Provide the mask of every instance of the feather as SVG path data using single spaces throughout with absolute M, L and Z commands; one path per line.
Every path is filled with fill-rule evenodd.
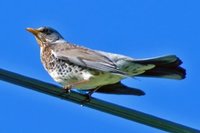
M 120 71 L 116 64 L 110 59 L 102 54 L 92 50 L 74 45 L 70 44 L 71 46 L 65 42 L 67 44 L 61 44 L 51 45 L 51 49 L 56 58 L 68 61 L 76 65 L 77 65 L 93 69 L 99 70 L 101 71 L 114 73 L 122 75 L 126 75 L 126 73 L 122 71 Z

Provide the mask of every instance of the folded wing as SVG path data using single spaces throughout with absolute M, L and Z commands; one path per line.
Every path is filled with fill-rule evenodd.
M 74 64 L 85 67 L 102 71 L 107 72 L 115 73 L 117 74 L 126 75 L 126 73 L 119 70 L 116 64 L 110 59 L 104 55 L 95 51 L 85 48 L 74 45 L 69 46 L 66 42 L 66 45 L 60 44 L 52 45 L 51 48 L 52 52 L 56 58 L 67 61 Z

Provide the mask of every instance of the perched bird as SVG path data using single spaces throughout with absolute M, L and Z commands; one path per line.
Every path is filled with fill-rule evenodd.
M 36 29 L 32 28 L 27 28 L 28 31 L 32 33 L 35 37 L 40 47 L 40 51 L 41 61 L 43 65 L 46 70 L 55 81 L 63 85 L 65 89 L 69 90 L 73 88 L 80 90 L 85 90 L 89 91 L 88 95 L 91 96 L 92 93 L 96 91 L 97 92 L 113 94 L 141 95 L 146 94 L 141 90 L 137 89 L 128 87 L 122 84 L 120 81 L 128 77 L 134 77 L 138 76 L 149 77 L 153 77 L 175 79 L 184 79 L 186 74 L 185 69 L 181 67 L 182 61 L 175 55 L 169 55 L 151 58 L 143 59 L 137 59 L 122 55 L 118 54 L 109 53 L 101 51 L 94 50 L 73 44 L 66 41 L 64 39 L 59 32 L 52 28 L 48 27 L 41 27 Z

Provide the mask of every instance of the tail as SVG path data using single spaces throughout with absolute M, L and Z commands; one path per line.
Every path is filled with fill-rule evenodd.
M 166 78 L 172 79 L 176 79 L 180 80 L 185 78 L 186 74 L 186 70 L 180 66 L 182 63 L 182 62 L 177 56 L 173 55 L 167 55 L 169 56 L 165 56 L 154 58 L 144 59 L 140 60 L 136 60 L 133 62 L 145 65 L 150 64 L 156 65 L 155 66 L 155 67 L 149 70 L 147 70 L 143 73 L 137 76 L 151 77 Z

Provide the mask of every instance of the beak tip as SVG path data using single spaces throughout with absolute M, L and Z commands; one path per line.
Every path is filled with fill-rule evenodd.
M 27 27 L 29 28 L 26 28 L 27 31 L 35 35 L 36 35 L 40 32 L 36 29 L 32 28 Z
M 34 29 L 28 27 L 28 28 L 25 29 L 30 32 Z

